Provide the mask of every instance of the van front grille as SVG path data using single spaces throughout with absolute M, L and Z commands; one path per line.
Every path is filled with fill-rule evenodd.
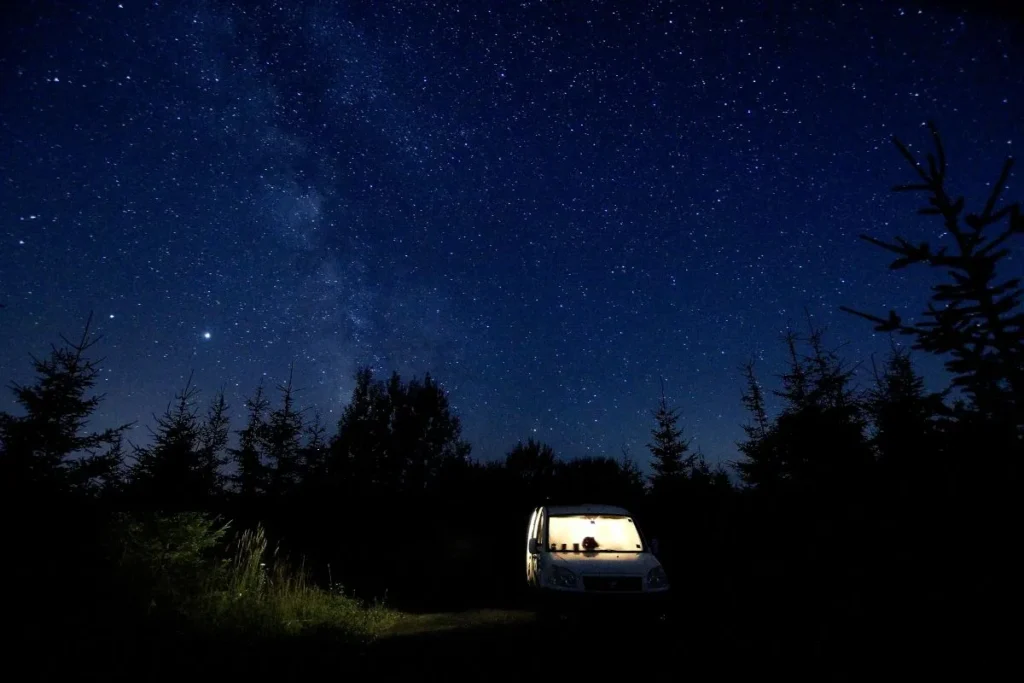
M 642 591 L 642 579 L 638 577 L 606 576 L 583 576 L 583 586 L 586 591 L 603 592 L 638 592 Z

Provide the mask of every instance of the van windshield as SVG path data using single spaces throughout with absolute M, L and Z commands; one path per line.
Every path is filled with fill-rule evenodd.
M 551 551 L 560 552 L 642 552 L 643 548 L 639 533 L 630 517 L 617 515 L 567 515 L 549 517 L 548 534 L 548 546 Z

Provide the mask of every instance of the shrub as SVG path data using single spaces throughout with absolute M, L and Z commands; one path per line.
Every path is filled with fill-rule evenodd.
M 294 568 L 269 545 L 263 527 L 242 531 L 228 544 L 223 543 L 230 525 L 199 513 L 180 513 L 144 518 L 120 517 L 118 526 L 120 579 L 131 596 L 150 616 L 179 618 L 200 634 L 221 637 L 244 636 L 275 637 L 314 633 L 351 641 L 372 638 L 395 621 L 395 613 L 378 604 L 368 606 L 350 596 L 337 584 L 325 589 L 314 584 L 303 567 Z

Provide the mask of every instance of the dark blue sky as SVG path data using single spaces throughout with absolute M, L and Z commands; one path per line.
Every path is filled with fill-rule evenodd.
M 1024 145 L 1024 61 L 1019 30 L 990 16 L 961 15 L 919 3 L 585 2 L 121 2 L 24 3 L 16 15 L 7 8 L 0 39 L 0 379 L 28 380 L 30 352 L 42 354 L 59 333 L 75 333 L 93 310 L 103 339 L 105 403 L 98 422 L 141 420 L 135 440 L 193 369 L 207 398 L 222 384 L 237 410 L 262 376 L 279 382 L 293 360 L 303 402 L 336 420 L 360 363 L 409 375 L 430 371 L 447 387 L 478 458 L 491 459 L 529 435 L 549 441 L 560 455 L 618 454 L 623 444 L 642 457 L 662 376 L 689 433 L 712 461 L 732 459 L 743 419 L 739 366 L 753 354 L 766 383 L 784 366 L 779 334 L 809 311 L 854 362 L 887 349 L 888 341 L 837 308 L 918 311 L 928 281 L 918 272 L 888 273 L 886 255 L 857 240 L 858 233 L 928 235 L 937 226 L 913 215 L 918 199 L 887 191 L 909 176 L 888 139 L 897 134 L 919 151 L 927 141 L 922 122 L 934 117 L 946 137 L 955 190 L 980 200 L 1004 157 Z M 936 362 L 920 359 L 933 387 L 944 384 Z M 1008 195 L 1020 197 L 1018 170 Z

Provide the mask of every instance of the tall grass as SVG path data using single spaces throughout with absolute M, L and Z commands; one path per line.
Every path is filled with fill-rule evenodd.
M 393 624 L 397 617 L 396 613 L 379 604 L 365 605 L 335 586 L 324 589 L 312 583 L 303 567 L 294 568 L 279 555 L 276 548 L 268 553 L 268 543 L 263 527 L 240 533 L 232 545 L 231 556 L 214 582 L 204 593 L 202 608 L 203 621 L 217 629 L 269 636 L 316 633 L 359 638 L 374 637 Z
M 274 549 L 270 549 L 263 526 L 241 532 L 225 546 L 228 526 L 196 512 L 140 519 L 125 518 L 119 530 L 121 574 L 127 581 L 124 585 L 150 614 L 170 615 L 183 620 L 198 632 L 213 636 L 273 637 L 315 634 L 345 640 L 367 640 L 380 634 L 397 620 L 397 613 L 379 604 L 367 605 L 348 595 L 338 586 L 320 587 L 314 584 L 302 566 L 294 567 Z

